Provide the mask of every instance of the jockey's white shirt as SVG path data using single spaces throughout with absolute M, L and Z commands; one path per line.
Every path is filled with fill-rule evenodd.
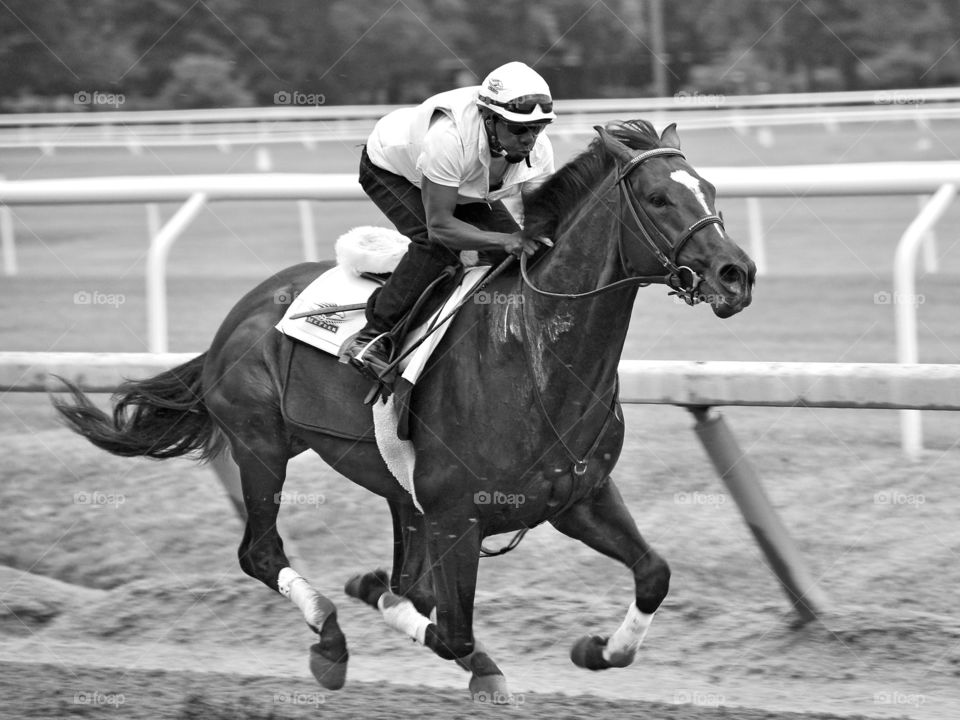
M 525 161 L 509 164 L 500 188 L 494 191 L 489 190 L 489 172 L 490 152 L 486 133 L 476 104 L 480 85 L 452 90 L 432 96 L 418 106 L 395 110 L 379 120 L 367 142 L 366 148 L 370 159 L 376 166 L 403 177 L 420 188 L 423 176 L 439 185 L 459 188 L 457 203 L 499 200 L 526 191 L 539 184 L 554 172 L 553 148 L 544 131 L 540 133 L 529 156 L 530 168 Z

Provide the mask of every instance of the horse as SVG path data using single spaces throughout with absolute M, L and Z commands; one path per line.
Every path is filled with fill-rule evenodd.
M 689 304 L 707 303 L 719 319 L 729 317 L 750 305 L 757 268 L 728 234 L 715 208 L 715 189 L 686 162 L 674 124 L 658 135 L 647 121 L 629 120 L 600 125 L 590 145 L 524 199 L 524 233 L 553 243 L 504 271 L 483 288 L 491 296 L 513 301 L 466 303 L 457 314 L 409 399 L 410 437 L 416 452 L 414 485 L 422 514 L 388 469 L 375 444 L 306 429 L 289 422 L 281 407 L 283 349 L 293 341 L 273 329 L 286 310 L 276 297 L 292 298 L 333 263 L 304 263 L 283 270 L 250 291 L 228 313 L 206 353 L 150 379 L 127 382 L 114 394 L 112 415 L 101 411 L 76 387 L 67 383 L 71 395 L 53 402 L 68 426 L 102 449 L 121 456 L 213 458 L 228 447 L 240 470 L 247 524 L 238 551 L 241 570 L 296 603 L 317 641 L 310 649 L 310 670 L 326 689 L 339 689 L 345 682 L 348 653 L 334 603 L 290 567 L 276 524 L 288 460 L 309 448 L 348 479 L 387 500 L 394 527 L 393 571 L 374 570 L 349 579 L 345 593 L 380 610 L 385 622 L 470 673 L 469 688 L 475 700 L 510 701 L 504 675 L 473 634 L 472 620 L 481 543 L 488 535 L 524 531 L 545 522 L 599 552 L 623 563 L 633 574 L 636 594 L 621 625 L 610 636 L 585 635 L 574 642 L 570 658 L 580 667 L 597 670 L 629 666 L 669 586 L 669 565 L 642 537 L 611 476 L 625 438 L 616 373 L 638 287 L 660 283 Z M 361 391 L 344 399 L 331 423 L 334 429 L 348 411 L 371 413 Z M 337 358 L 327 355 L 312 383 L 335 382 Z

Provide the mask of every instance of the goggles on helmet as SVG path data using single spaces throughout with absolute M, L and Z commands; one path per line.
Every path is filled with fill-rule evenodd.
M 509 112 L 524 115 L 532 114 L 536 110 L 538 106 L 543 113 L 551 113 L 553 109 L 553 103 L 552 99 L 549 95 L 541 94 L 535 94 L 533 95 L 524 95 L 506 102 L 502 102 L 488 97 L 482 96 L 480 98 L 485 104 L 503 108 Z

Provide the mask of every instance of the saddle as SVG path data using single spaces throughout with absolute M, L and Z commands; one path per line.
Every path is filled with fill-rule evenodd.
M 340 438 L 368 442 L 375 441 L 373 415 L 365 401 L 370 395 L 370 382 L 350 366 L 338 362 L 341 350 L 348 340 L 366 324 L 364 311 L 369 297 L 380 288 L 406 250 L 408 239 L 391 229 L 362 227 L 352 230 L 340 237 L 336 243 L 338 265 L 319 276 L 296 297 L 276 328 L 291 340 L 284 349 L 281 406 L 285 418 L 298 426 Z M 444 274 L 425 293 L 391 333 L 403 359 L 389 380 L 398 414 L 398 437 L 409 438 L 408 410 L 411 393 L 431 354 L 446 330 L 453 309 L 486 275 L 486 267 L 471 268 L 465 272 L 462 267 Z

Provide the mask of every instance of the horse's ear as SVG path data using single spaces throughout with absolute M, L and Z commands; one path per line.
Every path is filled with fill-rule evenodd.
M 679 136 L 677 132 L 675 123 L 672 123 L 666 127 L 661 134 L 660 138 L 661 144 L 679 150 L 681 146 Z
M 612 135 L 604 128 L 600 126 L 593 126 L 598 133 L 608 152 L 612 154 L 623 162 L 626 162 L 632 159 L 636 153 L 632 151 L 624 144 Z

